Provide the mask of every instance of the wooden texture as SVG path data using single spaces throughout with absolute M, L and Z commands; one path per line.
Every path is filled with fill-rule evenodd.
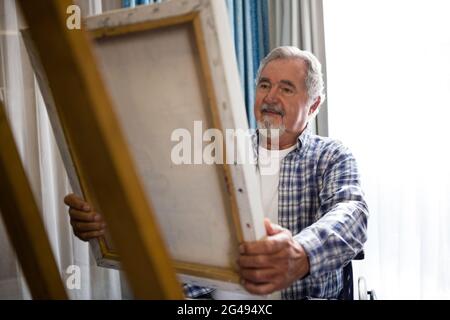
M 22 164 L 13 136 L 12 132 L 7 120 L 4 108 L 0 100 L 0 209 L 9 238 L 14 248 L 21 266 L 31 294 L 34 299 L 68 299 L 66 294 L 40 214 Z
M 250 139 L 232 141 L 235 145 L 235 159 L 242 164 L 210 164 L 176 165 L 172 162 L 171 151 L 177 142 L 171 141 L 171 134 L 177 129 L 187 129 L 193 139 L 197 139 L 193 121 L 203 121 L 201 130 L 218 129 L 224 134 L 226 129 L 248 131 L 245 109 L 225 5 L 222 1 L 192 0 L 174 1 L 117 11 L 88 18 L 85 23 L 93 42 L 100 72 L 110 93 L 119 126 L 123 129 L 124 137 L 148 198 L 153 202 L 154 212 L 176 269 L 182 280 L 190 283 L 240 291 L 235 262 L 238 255 L 237 249 L 240 242 L 261 239 L 265 234 L 259 188 L 256 182 L 256 167 L 242 158 L 252 152 Z M 74 190 L 96 206 L 99 212 L 105 212 L 104 205 L 95 199 L 94 192 L 73 146 L 67 125 L 56 112 L 51 94 L 45 100 L 54 132 Z M 115 239 L 107 235 L 91 242 L 99 266 L 121 268 L 121 258 Z M 36 72 L 42 74 L 37 78 L 42 91 L 50 93 L 45 75 L 25 33 L 24 39 Z M 194 144 L 192 160 L 196 151 L 202 154 L 205 143 Z M 232 142 L 228 140 L 224 142 L 227 149 Z
M 76 194 L 86 199 L 93 199 L 88 194 L 88 189 L 81 187 L 87 183 L 80 181 L 84 179 L 82 174 L 77 174 L 76 155 L 71 153 L 71 147 L 68 143 L 64 134 L 64 130 L 60 121 L 52 94 L 49 85 L 48 80 L 33 43 L 31 37 L 29 29 L 22 29 L 21 34 L 25 46 L 45 104 L 49 118 L 59 151 L 67 173 L 72 190 Z M 117 253 L 113 252 L 108 243 L 111 243 L 109 232 L 104 236 L 88 241 L 99 266 L 110 268 L 118 268 L 119 261 Z
M 83 30 L 70 30 L 66 28 L 66 9 L 71 3 L 65 0 L 27 1 L 19 1 L 26 20 L 30 28 L 30 34 L 38 53 L 52 92 L 58 116 L 76 168 L 82 184 L 90 187 L 86 195 L 88 200 L 104 215 L 131 287 L 136 298 L 149 299 L 178 299 L 182 297 L 180 286 L 176 278 L 174 268 L 167 253 L 151 208 L 135 170 L 108 94 L 101 78 L 87 37 Z

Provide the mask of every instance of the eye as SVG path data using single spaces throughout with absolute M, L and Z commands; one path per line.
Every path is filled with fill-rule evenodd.
M 290 95 L 294 93 L 294 90 L 292 88 L 288 87 L 282 87 L 281 90 L 283 94 Z
M 264 90 L 269 90 L 270 88 L 270 84 L 266 82 L 261 82 L 260 84 L 259 82 L 258 88 Z

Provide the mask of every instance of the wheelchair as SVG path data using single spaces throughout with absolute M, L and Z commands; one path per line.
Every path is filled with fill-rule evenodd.
M 339 297 L 339 300 L 354 300 L 354 290 L 353 273 L 352 262 L 350 261 L 343 269 L 343 273 L 344 285 Z M 376 294 L 374 290 L 367 290 L 367 286 L 366 281 L 364 277 L 358 277 L 358 300 L 377 300 Z M 353 260 L 364 260 L 364 251 L 362 251 L 357 254 Z

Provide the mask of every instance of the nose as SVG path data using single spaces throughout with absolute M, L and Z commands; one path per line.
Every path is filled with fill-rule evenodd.
M 270 104 L 278 102 L 278 90 L 277 86 L 273 86 L 267 93 L 264 99 L 265 102 Z

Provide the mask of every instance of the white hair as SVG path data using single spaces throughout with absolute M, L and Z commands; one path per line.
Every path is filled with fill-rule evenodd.
M 299 59 L 305 62 L 307 66 L 307 72 L 305 82 L 308 98 L 308 105 L 313 104 L 320 96 L 320 101 L 319 105 L 314 113 L 311 117 L 312 118 L 319 112 L 320 106 L 325 101 L 324 87 L 324 83 L 321 64 L 317 58 L 310 52 L 301 50 L 299 48 L 292 46 L 282 46 L 274 49 L 261 61 L 256 78 L 256 82 L 258 84 L 262 71 L 269 62 L 279 59 Z

